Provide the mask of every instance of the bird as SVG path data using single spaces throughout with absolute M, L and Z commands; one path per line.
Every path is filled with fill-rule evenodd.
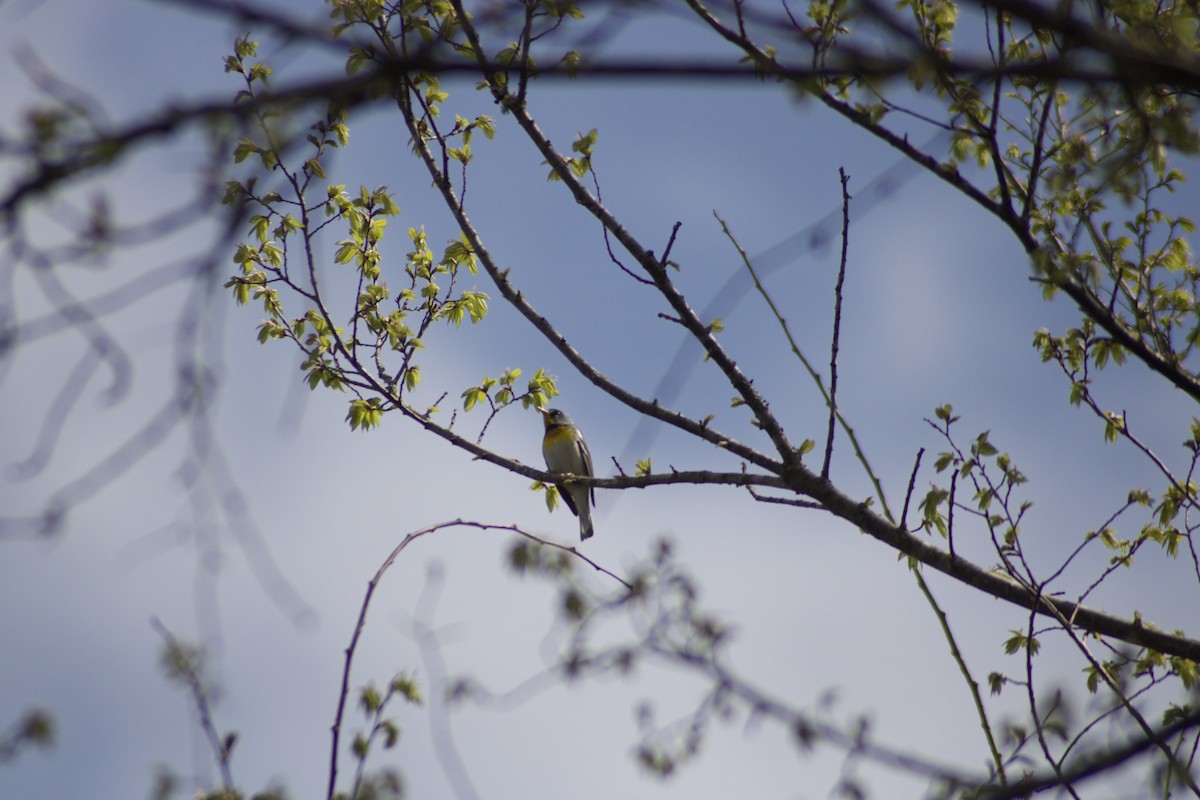
M 591 454 L 582 433 L 567 414 L 559 409 L 539 409 L 544 419 L 543 455 L 549 471 L 574 476 L 593 477 L 593 468 Z M 569 480 L 555 482 L 561 496 L 569 509 L 579 518 L 581 542 L 593 536 L 591 508 L 595 501 L 592 487 Z

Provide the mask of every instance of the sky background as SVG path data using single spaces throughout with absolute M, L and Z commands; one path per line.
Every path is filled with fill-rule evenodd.
M 211 360 L 221 371 L 213 423 L 255 525 L 249 540 L 188 500 L 177 474 L 188 444 L 180 431 L 75 513 L 55 539 L 0 541 L 0 725 L 36 705 L 54 712 L 58 745 L 0 768 L 0 797 L 146 797 L 159 767 L 206 782 L 215 776 L 186 694 L 162 677 L 154 617 L 180 637 L 209 643 L 218 728 L 238 731 L 233 774 L 246 791 L 280 784 L 295 798 L 323 796 L 342 659 L 368 580 L 405 533 L 454 517 L 518 526 L 572 544 L 578 525 L 564 509 L 550 515 L 528 480 L 476 461 L 391 414 L 377 432 L 352 434 L 344 420 L 348 397 L 302 388 L 297 355 L 285 343 L 256 344 L 260 309 L 217 299 Z M 1020 248 L 993 220 L 932 177 L 905 171 L 886 200 L 853 207 L 840 356 L 840 401 L 897 511 L 918 449 L 928 449 L 916 491 L 924 494 L 943 443 L 924 420 L 948 401 L 961 416 L 962 444 L 985 429 L 1031 479 L 1028 545 L 1043 565 L 1055 564 L 1153 473 L 1126 445 L 1103 445 L 1099 422 L 1067 404 L 1067 383 L 1030 348 L 1033 330 L 1071 325 L 1076 316 L 1064 302 L 1043 303 Z M 896 554 L 823 513 L 759 504 L 736 489 L 681 487 L 599 494 L 590 558 L 619 573 L 632 568 L 665 536 L 701 587 L 705 606 L 736 625 L 731 663 L 755 684 L 799 707 L 815 709 L 829 696 L 835 721 L 866 713 L 880 742 L 980 771 L 987 753 L 970 701 L 933 616 Z M 657 252 L 678 221 L 679 287 L 702 309 L 742 267 L 712 213 L 720 213 L 750 254 L 764 252 L 840 209 L 839 166 L 850 175 L 852 195 L 895 164 L 898 156 L 812 103 L 798 103 L 774 85 L 648 83 L 632 87 L 613 81 L 537 84 L 530 110 L 560 149 L 591 127 L 601 130 L 596 164 L 606 205 Z M 666 782 L 649 780 L 634 761 L 637 704 L 652 697 L 659 721 L 685 717 L 705 687 L 671 669 L 648 665 L 631 678 L 547 684 L 510 702 L 458 708 L 449 717 L 455 747 L 478 797 L 824 797 L 837 780 L 844 756 L 828 748 L 800 755 L 777 725 L 714 724 L 699 759 Z M 496 141 L 477 140 L 467 206 L 486 243 L 527 297 L 601 372 L 650 397 L 683 340 L 655 296 L 610 265 L 597 224 L 583 216 L 514 125 L 467 82 L 447 82 L 459 114 L 497 116 Z M 445 671 L 505 692 L 548 668 L 561 641 L 547 584 L 513 576 L 504 564 L 510 538 L 461 528 L 416 541 L 387 574 L 374 599 L 351 685 L 410 671 L 433 695 L 440 668 L 423 659 L 416 631 L 432 625 Z M 163 101 L 231 96 L 240 87 L 221 65 L 241 27 L 156 2 L 0 3 L 4 135 L 14 134 L 35 92 L 17 62 L 28 47 L 61 76 L 101 98 L 113 120 L 148 111 Z M 104 366 L 87 386 L 46 469 L 25 481 L 10 467 L 29 455 L 47 406 L 84 350 L 71 334 L 24 344 L 3 374 L 0 503 L 6 517 L 38 513 L 50 495 L 126 440 L 171 393 L 175 317 L 189 297 L 176 286 L 109 320 L 135 366 L 129 396 L 106 405 Z M 736 468 L 736 462 L 669 430 L 631 443 L 638 417 L 579 376 L 478 276 L 493 304 L 484 325 L 436 331 L 422 366 L 430 401 L 513 367 L 556 374 L 563 407 L 585 431 L 601 475 L 628 449 L 663 469 Z M 338 183 L 390 186 L 402 210 L 387 241 L 393 265 L 408 249 L 404 228 L 424 225 L 435 252 L 455 234 L 393 112 L 351 115 L 351 146 L 328 166 Z M 760 299 L 749 293 L 725 314 L 723 341 L 796 439 L 823 441 L 824 406 Z M 768 287 L 813 363 L 826 364 L 838 249 L 797 243 L 769 274 Z M 1124 614 L 1135 608 L 1164 628 L 1189 627 L 1199 598 L 1189 564 L 1152 555 L 1101 589 L 1095 604 Z M 976 676 L 1024 669 L 1001 645 L 1025 614 L 927 572 Z M 141 219 L 185 194 L 204 145 L 193 136 L 149 151 L 102 181 L 123 216 Z M 1136 431 L 1177 465 L 1192 403 L 1131 366 L 1099 382 L 1112 408 L 1136 404 Z M 403 736 L 397 749 L 372 764 L 400 768 L 412 797 L 462 796 L 435 754 L 437 714 L 427 708 L 396 709 Z M 166 242 L 114 255 L 99 269 L 73 269 L 71 282 L 84 296 L 205 246 L 204 223 Z M 674 406 L 762 447 L 713 367 L 697 358 Z M 540 419 L 515 409 L 494 421 L 484 444 L 502 454 L 540 467 Z M 624 30 L 618 46 L 637 53 L 670 42 L 700 51 L 714 43 L 701 29 L 663 19 Z M 261 53 L 283 80 L 330 66 L 325 57 L 267 43 Z M 922 782 L 870 769 L 862 773 L 877 796 L 919 796 Z M 1077 689 L 1080 661 L 1048 642 L 1043 673 Z M 867 482 L 841 438 L 833 478 L 844 489 L 864 496 Z M 24 310 L 40 307 L 30 276 L 16 273 L 11 288 Z M 991 564 L 981 531 L 964 527 L 958 546 Z M 1016 691 L 988 701 L 996 720 L 1023 707 Z M 31 223 L 49 241 L 61 206 Z M 1085 582 L 1101 561 L 1090 557 L 1077 572 Z M 838 226 L 818 229 L 836 245 Z

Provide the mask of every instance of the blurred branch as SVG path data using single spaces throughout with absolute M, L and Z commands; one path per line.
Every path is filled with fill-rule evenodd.
M 725 663 L 732 638 L 733 628 L 700 605 L 696 583 L 677 565 L 668 543 L 658 544 L 649 562 L 635 567 L 638 591 L 561 603 L 562 615 L 572 628 L 571 644 L 560 658 L 560 668 L 567 677 L 630 672 L 644 659 L 654 660 L 702 678 L 709 684 L 694 714 L 665 730 L 648 725 L 649 710 L 640 712 L 646 737 L 639 749 L 639 761 L 657 775 L 667 775 L 698 752 L 709 723 L 730 720 L 736 703 L 745 711 L 748 723 L 766 718 L 782 725 L 799 752 L 806 752 L 823 743 L 855 756 L 957 789 L 977 785 L 980 781 L 970 774 L 874 741 L 864 723 L 842 725 L 825 719 L 823 701 L 816 711 L 801 710 L 794 704 L 759 688 Z M 612 643 L 609 623 L 617 616 L 627 617 L 632 640 Z M 592 635 L 604 642 L 601 647 L 592 646 Z M 673 737 L 684 741 L 672 748 Z M 573 589 L 563 587 L 564 597 Z
M 434 621 L 436 607 L 443 581 L 443 572 L 440 567 L 432 566 L 427 570 L 427 581 L 419 599 L 412 623 L 412 634 L 417 645 L 430 685 L 429 724 L 434 751 L 457 800 L 477 800 L 481 797 L 456 746 L 450 726 L 449 709 L 450 694 L 447 690 L 447 671 Z
M 597 563 L 572 547 L 556 543 L 530 533 L 515 525 L 496 524 L 465 520 L 460 518 L 439 523 L 408 533 L 383 561 L 369 581 L 350 641 L 345 651 L 345 658 L 337 707 L 332 728 L 330 766 L 327 799 L 333 800 L 336 789 L 341 730 L 349 689 L 352 664 L 362 634 L 365 629 L 367 614 L 374 594 L 383 577 L 410 544 L 426 536 L 448 529 L 459 527 L 472 528 L 484 531 L 498 531 L 511 533 L 542 546 L 559 551 L 565 559 L 577 559 L 619 584 L 627 591 L 632 590 L 632 586 L 622 578 Z
M 915 36 L 908 40 L 909 50 L 896 55 L 844 47 L 833 55 L 842 60 L 825 60 L 820 68 L 798 62 L 775 73 L 786 79 L 803 82 L 817 78 L 856 77 L 872 79 L 902 78 L 908 75 L 916 59 L 927 59 L 936 71 L 985 84 L 1007 76 L 1087 83 L 1110 83 L 1122 86 L 1169 83 L 1200 89 L 1200 62 L 1190 50 L 1148 47 L 1133 38 L 1113 33 L 1067 12 L 1046 8 L 1025 0 L 1005 0 L 990 6 L 1036 27 L 1072 37 L 1097 53 L 1112 57 L 1102 61 L 1073 55 L 1042 61 L 1006 61 L 1000 64 L 966 55 L 933 53 L 921 48 Z M 529 52 L 512 62 L 484 61 L 485 68 L 497 72 L 512 71 L 541 78 L 600 78 L 763 79 L 759 64 L 722 63 L 717 59 L 678 58 L 674 59 L 607 56 L 575 66 L 554 62 L 528 67 Z M 270 28 L 287 40 L 318 44 L 343 51 L 364 42 L 330 35 L 326 28 L 298 23 L 293 16 L 262 6 L 227 0 L 171 0 L 176 4 L 237 21 Z M 419 70 L 442 74 L 477 73 L 474 65 L 422 52 L 416 60 L 396 62 L 393 66 L 400 71 Z M 475 15 L 491 27 L 525 27 L 522 3 L 505 10 L 483 9 Z M 757 29 L 788 41 L 796 39 L 798 33 L 790 20 L 757 14 Z M 734 13 L 755 13 L 740 3 L 715 3 Z M 888 8 L 881 16 L 890 24 L 896 21 Z M 597 9 L 606 5 L 619 10 L 622 3 L 596 3 Z M 879 13 L 873 3 L 864 2 L 865 11 Z M 893 32 L 906 30 L 902 24 L 891 24 Z
M 233 747 L 236 742 L 236 732 L 222 736 L 217 730 L 213 718 L 210 700 L 211 688 L 205 685 L 202 675 L 204 665 L 202 653 L 198 648 L 182 643 L 156 618 L 151 618 L 151 625 L 164 641 L 165 646 L 161 660 L 168 677 L 181 683 L 189 689 L 200 723 L 219 768 L 223 789 L 228 796 L 233 797 L 235 792 L 230 763 Z
M 567 676 L 631 671 L 641 658 L 651 656 L 706 678 L 712 684 L 681 734 L 687 741 L 675 755 L 658 746 L 640 754 L 645 764 L 661 774 L 668 774 L 679 761 L 697 752 L 707 723 L 730 718 L 730 699 L 739 699 L 749 717 L 775 719 L 794 737 L 797 748 L 804 752 L 823 742 L 876 763 L 937 782 L 943 795 L 982 798 L 1016 798 L 1054 787 L 1067 787 L 1098 777 L 1173 738 L 1200 729 L 1200 709 L 1182 708 L 1174 721 L 1118 745 L 1104 744 L 1057 763 L 1046 753 L 1054 767 L 1040 772 L 1024 770 L 1020 778 L 1008 778 L 991 732 L 977 686 L 973 691 L 982 723 L 988 736 L 998 772 L 987 776 L 973 775 L 874 741 L 866 725 L 840 725 L 824 720 L 816 713 L 798 709 L 794 703 L 759 688 L 727 664 L 724 657 L 731 640 L 731 628 L 699 605 L 694 584 L 676 565 L 665 543 L 651 565 L 634 568 L 639 592 L 562 605 L 574 632 L 571 646 L 559 665 Z M 608 630 L 605 623 L 618 614 L 628 615 L 635 638 L 632 643 L 606 641 L 600 649 L 591 648 L 589 637 L 593 631 Z M 955 654 L 966 679 L 975 686 L 960 654 Z M 1035 723 L 1040 729 L 1046 721 L 1035 712 Z M 1031 669 L 1031 647 L 1026 652 L 1026 669 Z M 1187 771 L 1172 754 L 1168 762 Z
M 27 712 L 6 731 L 0 731 L 0 766 L 16 759 L 22 751 L 32 747 L 48 748 L 54 745 L 55 729 L 53 720 L 48 713 L 40 709 L 35 709 Z

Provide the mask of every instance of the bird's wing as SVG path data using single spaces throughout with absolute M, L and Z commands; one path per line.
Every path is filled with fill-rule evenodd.
M 592 458 L 588 447 L 585 440 L 581 436 L 577 436 L 576 440 L 582 460 L 584 468 L 584 474 L 588 477 L 594 477 L 594 472 Z M 593 506 L 595 504 L 594 487 L 588 487 Z
M 579 513 L 568 487 L 564 482 L 556 484 L 559 496 L 574 515 L 578 517 Z

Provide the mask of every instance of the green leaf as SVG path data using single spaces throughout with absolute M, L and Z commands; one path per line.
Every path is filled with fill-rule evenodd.
M 474 125 L 483 132 L 486 138 L 490 140 L 494 138 L 496 130 L 493 118 L 487 115 L 478 115 L 474 121 Z
M 572 150 L 585 156 L 591 156 L 598 137 L 598 130 L 593 128 L 586 134 L 580 134 L 572 144 Z
M 527 383 L 526 397 L 522 401 L 525 408 L 533 407 L 542 408 L 548 400 L 559 394 L 554 378 L 545 374 L 544 370 L 539 368 L 534 375 Z
M 383 737 L 383 745 L 384 749 L 391 749 L 398 743 L 400 732 L 398 726 L 391 720 L 382 720 L 379 724 L 379 729 Z
M 1125 425 L 1123 416 L 1115 412 L 1105 412 L 1106 423 L 1104 437 L 1106 442 L 1111 443 L 1115 443 L 1120 435 L 1125 429 Z
M 232 288 L 236 304 L 243 305 L 249 301 L 250 283 L 239 277 L 232 278 L 224 284 L 224 288 Z
M 270 339 L 275 338 L 284 338 L 286 335 L 286 328 L 281 324 L 275 320 L 265 320 L 260 324 L 257 338 L 260 343 L 264 343 Z
M 406 388 L 411 391 L 415 389 L 419 383 L 420 379 L 420 369 L 418 365 L 413 365 L 404 371 L 404 380 Z
M 371 60 L 371 55 L 363 48 L 356 47 L 351 49 L 345 65 L 345 71 L 348 76 L 352 76 L 358 73 L 364 65 Z
M 404 675 L 398 675 L 393 678 L 390 688 L 390 691 L 403 697 L 408 701 L 416 705 L 421 705 L 423 701 L 419 686 L 415 679 Z
M 359 706 L 368 715 L 378 713 L 382 706 L 382 698 L 377 688 L 373 684 L 369 684 L 360 689 Z
M 473 324 L 477 324 L 486 316 L 488 309 L 488 296 L 481 292 L 471 291 L 467 291 L 462 294 L 461 302 L 465 307 L 470 317 Z
M 269 238 L 269 217 L 262 215 L 255 215 L 250 218 L 249 222 L 251 230 L 260 243 L 265 243 Z
M 380 213 L 386 216 L 398 216 L 401 210 L 392 197 L 385 189 L 385 187 L 379 187 L 375 193 L 373 199 Z
M 1200 676 L 1196 662 L 1190 660 L 1182 657 L 1172 656 L 1169 660 L 1171 669 L 1179 678 L 1185 689 L 1191 690 L 1195 687 Z
M 225 185 L 225 191 L 222 198 L 223 205 L 232 205 L 248 195 L 246 187 L 241 183 L 237 181 L 227 181 Z
M 261 148 L 253 141 L 247 138 L 242 138 L 234 148 L 233 155 L 235 163 L 241 163 L 251 156 L 260 152 Z
M 578 74 L 582 59 L 578 50 L 571 50 L 560 61 L 570 78 L 575 78 Z
M 349 262 L 357 255 L 359 244 L 352 240 L 340 240 L 338 243 L 338 248 L 335 254 L 335 263 L 344 264 Z
M 382 410 L 379 398 L 372 398 L 368 400 L 356 399 L 351 402 L 346 418 L 350 425 L 352 430 L 361 430 L 365 431 L 379 426 L 382 420 Z
M 1012 636 L 1005 643 L 1004 648 L 1006 653 L 1011 655 L 1023 649 L 1028 650 L 1030 654 L 1036 655 L 1040 648 L 1040 642 L 1034 637 L 1027 637 L 1021 630 L 1011 630 Z
M 486 399 L 487 395 L 485 390 L 478 386 L 472 387 L 464 391 L 461 395 L 464 401 L 463 406 L 465 411 L 470 411 L 480 402 Z
M 582 594 L 579 590 L 571 588 L 565 591 L 562 598 L 562 604 L 564 613 L 569 620 L 578 620 L 582 619 L 587 609 L 587 604 Z

